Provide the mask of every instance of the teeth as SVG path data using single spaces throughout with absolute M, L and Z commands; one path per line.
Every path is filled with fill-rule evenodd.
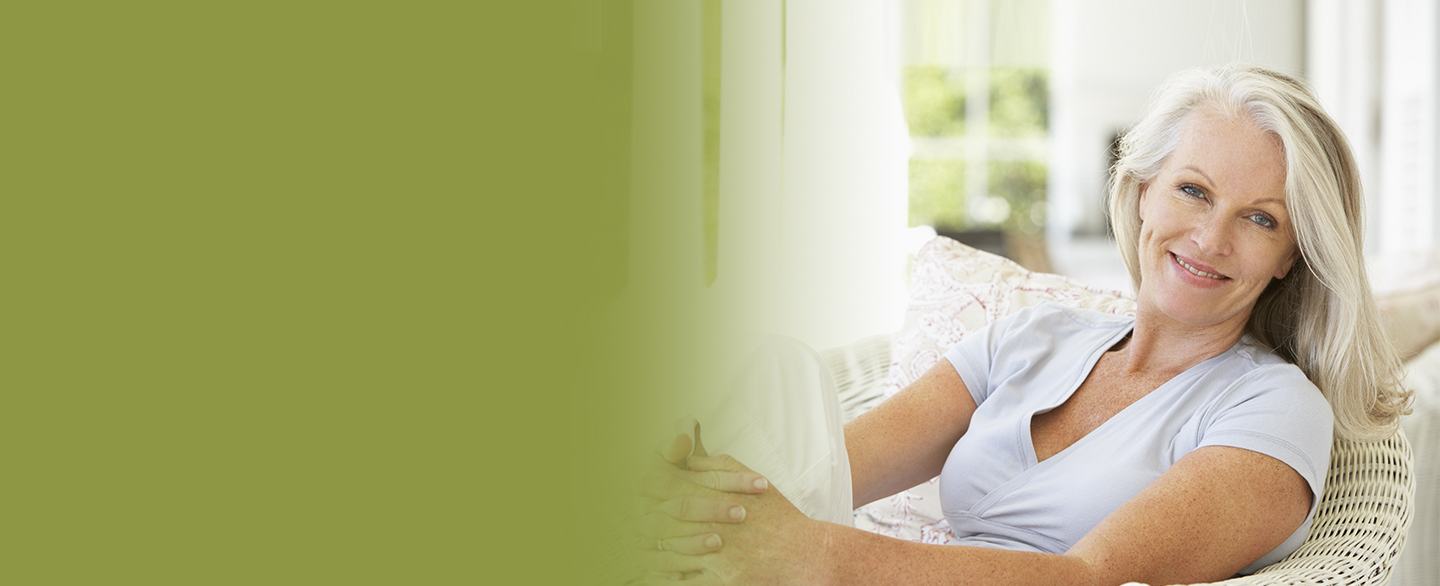
M 1224 279 L 1225 277 L 1209 273 L 1198 269 L 1193 266 L 1186 263 L 1177 256 L 1172 255 L 1176 261 L 1190 272 L 1196 275 L 1214 279 Z

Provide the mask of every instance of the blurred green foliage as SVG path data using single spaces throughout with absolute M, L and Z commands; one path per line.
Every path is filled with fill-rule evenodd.
M 1040 161 L 990 161 L 988 171 L 988 185 L 990 194 L 1004 199 L 1009 205 L 1009 215 L 997 224 L 1006 232 L 1033 235 L 1043 232 L 1045 221 L 1047 169 L 1046 164 Z
M 1002 198 L 1005 203 L 983 202 L 967 205 L 965 189 L 965 160 L 912 159 L 909 168 L 910 191 L 909 208 L 909 225 L 930 225 L 949 230 L 1001 229 L 1008 232 L 1034 234 L 1043 231 L 1047 173 L 1044 161 L 988 161 L 988 196 Z M 933 66 L 913 66 L 903 69 L 902 99 L 911 136 L 962 139 L 966 133 L 966 114 L 965 70 Z M 990 72 L 989 135 L 994 138 L 1017 139 L 1042 139 L 1048 134 L 1048 76 L 1046 70 L 1030 68 L 992 68 Z M 973 213 L 982 207 L 990 213 Z
M 1005 137 L 1044 137 L 1048 131 L 1048 76 L 1044 70 L 1033 69 L 994 68 L 990 73 L 990 135 Z
M 932 66 L 913 66 L 904 68 L 903 77 L 902 97 L 906 119 L 912 136 L 963 136 L 965 128 L 965 103 L 963 74 L 956 70 Z
M 962 198 L 964 190 L 965 162 L 961 160 L 922 160 L 912 159 L 909 163 L 909 226 L 928 225 L 947 228 L 961 229 L 968 226 Z
M 1047 166 L 1041 161 L 991 161 L 987 163 L 989 195 L 1005 200 L 1004 218 L 994 222 L 990 217 L 977 217 L 968 210 L 964 197 L 966 162 L 962 160 L 911 160 L 909 166 L 909 226 L 928 225 L 951 231 L 998 229 L 1008 232 L 1031 235 L 1043 232 L 1045 221 Z

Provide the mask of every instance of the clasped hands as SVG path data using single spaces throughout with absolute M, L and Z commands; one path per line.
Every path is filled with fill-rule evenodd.
M 641 563 L 651 571 L 646 583 L 659 584 L 680 580 L 719 584 L 801 583 L 824 541 L 825 524 L 807 518 L 762 476 L 728 455 L 709 456 L 700 440 L 700 426 L 694 423 L 693 434 L 680 433 L 657 448 L 650 470 L 638 486 L 643 511 L 636 530 Z

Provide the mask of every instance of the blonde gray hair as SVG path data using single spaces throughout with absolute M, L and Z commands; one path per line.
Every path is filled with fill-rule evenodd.
M 1321 107 L 1306 84 L 1288 76 L 1251 65 L 1235 64 L 1214 70 L 1185 72 L 1172 78 L 1157 93 L 1138 124 L 1123 135 L 1110 183 L 1109 212 L 1121 252 L 1138 291 L 1141 281 L 1138 246 L 1140 233 L 1139 198 L 1142 186 L 1158 174 L 1165 160 L 1174 152 L 1188 117 L 1198 111 L 1251 121 L 1281 140 L 1286 164 L 1285 200 L 1301 256 L 1285 278 L 1273 280 L 1259 297 L 1247 325 L 1247 333 L 1302 370 L 1327 398 L 1336 416 L 1336 434 L 1351 439 L 1379 439 L 1393 434 L 1402 415 L 1408 413 L 1412 393 L 1403 387 L 1400 357 L 1383 331 L 1362 256 L 1364 199 L 1357 167 L 1342 131 Z

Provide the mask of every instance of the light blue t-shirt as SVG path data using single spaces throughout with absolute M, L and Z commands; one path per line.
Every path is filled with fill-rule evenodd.
M 1283 461 L 1304 476 L 1315 496 L 1307 520 L 1283 544 L 1243 571 L 1248 574 L 1285 557 L 1302 543 L 1311 524 L 1327 473 L 1333 428 L 1333 412 L 1319 391 L 1298 368 L 1247 339 L 1164 383 L 1061 452 L 1038 464 L 1030 435 L 1032 416 L 1063 404 L 1089 374 L 1101 355 L 1131 331 L 1135 319 L 1045 304 L 1020 311 L 972 333 L 946 354 L 978 404 L 967 432 L 953 448 L 941 474 L 940 491 L 943 511 L 960 544 L 1063 554 L 1108 515 L 1150 485 L 1183 456 L 1202 446 L 1233 446 L 1265 454 Z

